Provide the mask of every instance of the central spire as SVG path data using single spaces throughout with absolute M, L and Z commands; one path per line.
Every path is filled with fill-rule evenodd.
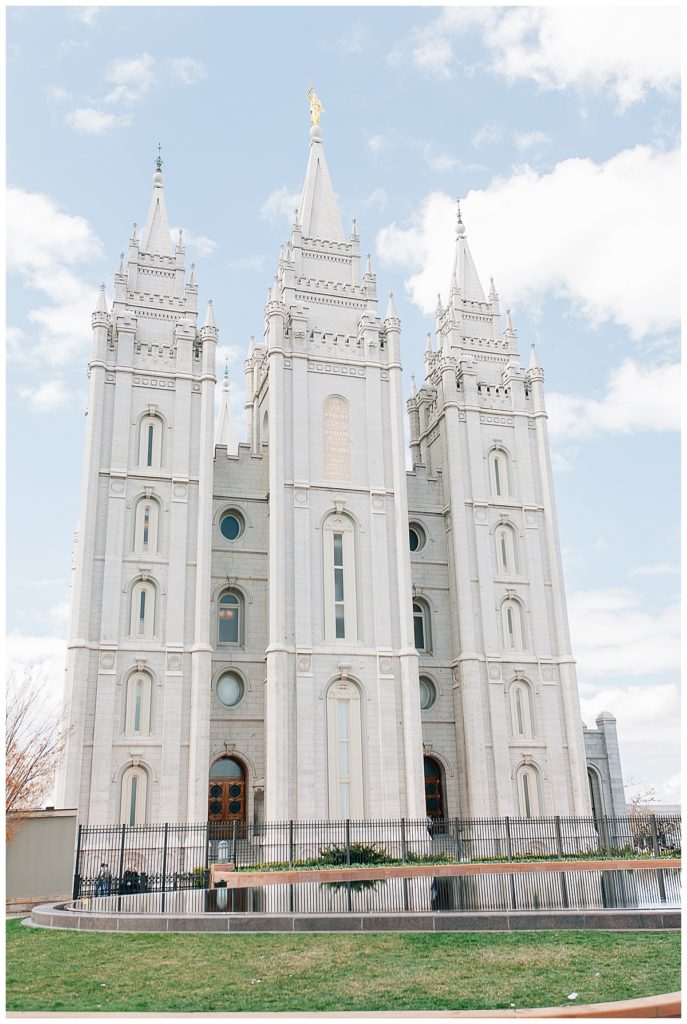
M 460 208 L 460 200 L 457 200 L 457 219 L 455 231 L 456 237 L 455 252 L 452 281 L 452 289 L 457 288 L 460 292 L 464 300 L 483 303 L 487 301 L 467 242 L 465 228 L 462 219 Z
M 302 236 L 343 243 L 345 240 L 343 227 L 328 169 L 322 142 L 322 132 L 319 122 L 320 114 L 324 109 L 312 86 L 308 94 L 311 108 L 310 149 L 308 163 L 298 215 Z
M 151 254 L 156 253 L 160 255 L 169 256 L 173 255 L 163 187 L 162 161 L 160 153 L 161 148 L 158 144 L 158 155 L 156 161 L 156 168 L 153 178 L 153 194 L 146 221 L 141 238 L 140 251 Z

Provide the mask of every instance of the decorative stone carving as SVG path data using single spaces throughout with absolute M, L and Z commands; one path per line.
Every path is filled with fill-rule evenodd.
M 351 476 L 350 453 L 351 449 L 350 440 L 349 411 L 348 402 L 337 395 L 329 395 L 325 401 L 324 408 L 324 460 L 325 478 L 331 480 L 350 480 Z
M 391 658 L 386 657 L 381 659 L 379 665 L 381 674 L 386 675 L 391 675 L 393 672 L 393 663 Z
M 297 661 L 298 672 L 310 672 L 311 666 L 311 654 L 298 654 Z

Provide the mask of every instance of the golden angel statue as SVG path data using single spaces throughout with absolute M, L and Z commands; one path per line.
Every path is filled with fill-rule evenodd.
M 320 121 L 320 115 L 324 109 L 311 83 L 311 85 L 307 93 L 310 104 L 311 125 L 319 125 Z

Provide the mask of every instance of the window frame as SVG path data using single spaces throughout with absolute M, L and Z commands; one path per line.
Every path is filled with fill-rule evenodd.
M 147 819 L 148 799 L 148 772 L 140 765 L 128 765 L 122 774 L 120 800 L 120 824 L 132 827 L 145 824 Z
M 146 672 L 136 670 L 130 674 L 127 681 L 125 706 L 124 733 L 128 736 L 149 736 L 151 732 L 152 712 L 152 696 L 153 690 L 151 676 Z M 136 691 L 140 685 L 141 690 L 140 697 L 140 711 L 138 728 L 136 726 L 136 702 L 137 698 Z
M 150 580 L 137 579 L 133 582 L 130 595 L 130 606 L 129 635 L 132 639 L 145 640 L 151 640 L 157 637 L 156 625 L 157 611 L 157 586 Z M 144 631 L 140 631 L 141 616 L 141 610 L 143 614 Z M 146 595 L 142 606 L 140 600 L 142 594 Z
M 140 419 L 139 429 L 138 465 L 140 469 L 158 471 L 162 469 L 163 451 L 163 421 L 157 414 L 147 413 Z M 152 437 L 150 432 L 152 426 Z
M 420 653 L 431 654 L 433 649 L 432 644 L 432 635 L 431 612 L 427 601 L 421 598 L 413 597 L 412 603 L 413 621 L 413 637 L 416 650 Z M 417 623 L 419 619 L 422 623 L 423 641 L 423 647 L 417 646 Z
M 346 515 L 333 513 L 326 518 L 323 527 L 323 571 L 324 627 L 325 639 L 337 643 L 352 643 L 358 641 L 356 538 L 356 530 L 352 521 Z M 337 635 L 337 609 L 342 613 L 344 636 Z M 341 537 L 341 564 L 337 564 L 336 548 L 338 535 Z M 343 591 L 343 599 L 337 598 L 337 580 L 341 580 Z
M 234 587 L 230 587 L 222 590 L 217 599 L 217 612 L 216 647 L 240 647 L 244 646 L 245 629 L 245 601 L 244 596 L 239 590 Z M 233 598 L 236 603 L 238 621 L 236 630 L 237 636 L 237 640 L 222 640 L 220 637 L 220 631 L 222 618 L 222 602 L 224 598 Z

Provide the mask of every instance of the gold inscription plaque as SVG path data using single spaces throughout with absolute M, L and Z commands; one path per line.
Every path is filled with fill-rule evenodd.
M 348 403 L 342 398 L 338 396 L 330 396 L 325 400 L 324 413 L 324 423 L 325 479 L 350 481 L 350 440 Z

